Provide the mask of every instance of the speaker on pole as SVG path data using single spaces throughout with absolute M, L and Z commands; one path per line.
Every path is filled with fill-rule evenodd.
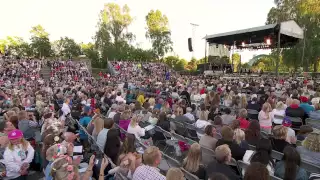
M 190 52 L 194 51 L 193 50 L 192 43 L 192 39 L 190 38 L 188 38 L 188 47 Z

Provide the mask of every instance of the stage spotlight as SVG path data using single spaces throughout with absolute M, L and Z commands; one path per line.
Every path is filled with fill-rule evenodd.
M 242 46 L 244 47 L 245 46 L 245 42 L 242 42 Z
M 269 37 L 267 40 L 266 38 L 266 43 L 267 45 L 271 45 L 271 39 Z

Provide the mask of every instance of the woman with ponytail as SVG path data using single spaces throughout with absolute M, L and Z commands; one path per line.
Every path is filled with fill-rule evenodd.
M 275 163 L 271 155 L 272 150 L 272 146 L 270 140 L 266 139 L 260 139 L 257 143 L 256 149 L 255 151 L 249 150 L 247 150 L 243 158 L 243 161 L 247 163 L 256 162 L 258 162 L 266 166 L 268 170 L 270 175 L 273 175 L 274 173 L 274 169 Z

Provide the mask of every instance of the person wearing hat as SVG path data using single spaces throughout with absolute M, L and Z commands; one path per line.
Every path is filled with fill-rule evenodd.
M 34 157 L 34 150 L 30 143 L 23 138 L 23 134 L 22 131 L 18 130 L 13 130 L 8 133 L 9 144 L 4 153 L 4 158 L 3 163 L 5 164 L 6 168 L 6 175 L 7 179 L 26 179 L 26 176 L 28 173 L 29 164 L 31 163 Z
M 308 103 L 308 98 L 305 96 L 301 96 L 300 98 L 301 102 L 299 106 L 304 110 L 306 114 L 309 114 L 310 112 L 315 110 L 315 108 Z
M 293 137 L 294 139 L 295 137 L 295 131 L 291 128 L 292 124 L 292 121 L 287 117 L 285 117 L 282 122 L 282 126 L 284 126 L 288 129 L 287 136 L 287 142 L 291 142 Z

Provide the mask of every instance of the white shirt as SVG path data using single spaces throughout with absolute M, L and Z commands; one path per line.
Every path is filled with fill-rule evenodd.
M 64 102 L 61 109 L 62 111 L 64 116 L 70 113 L 71 111 L 69 105 L 68 105 L 65 103 Z
M 112 118 L 113 119 L 115 114 L 117 113 L 113 111 L 111 111 L 108 116 L 108 118 Z
M 189 113 L 187 113 L 183 115 L 189 119 L 194 122 L 195 120 L 195 119 L 194 115 L 188 112 Z
M 281 110 L 273 109 L 272 114 L 271 112 L 273 121 L 275 124 L 282 124 L 283 119 L 278 119 L 274 118 L 275 115 L 285 117 L 285 110 Z
M 145 136 L 145 129 L 140 127 L 138 124 L 134 126 L 134 127 L 130 125 L 128 127 L 127 132 L 131 134 L 134 134 L 137 139 L 138 139 L 139 141 L 141 136 Z
M 198 119 L 194 125 L 196 125 L 194 126 L 200 129 L 203 129 L 204 130 L 206 126 L 211 124 L 211 123 L 205 120 L 202 120 Z M 197 134 L 199 139 L 204 135 L 202 134 L 201 134 L 197 132 Z
M 118 95 L 115 99 L 115 101 L 120 102 L 126 103 L 126 102 L 123 97 L 119 96 Z
M 105 143 L 106 145 L 107 134 L 109 130 L 109 129 L 104 128 L 104 129 L 100 131 L 97 137 L 97 142 L 96 142 L 99 147 L 102 151 L 104 151 Z
M 34 150 L 30 144 L 28 142 L 28 146 L 26 151 L 25 152 L 22 148 L 22 145 L 15 145 L 13 151 L 11 150 L 7 147 L 4 153 L 4 158 L 3 163 L 5 164 L 6 168 L 6 173 L 7 179 L 12 179 L 16 178 L 20 176 L 20 174 L 19 172 L 23 163 L 31 163 L 34 157 Z M 26 156 L 26 152 L 28 152 L 27 154 Z
M 288 129 L 287 136 L 287 141 L 290 142 L 291 142 L 291 137 L 295 137 L 295 132 L 292 128 L 288 127 L 286 128 Z

